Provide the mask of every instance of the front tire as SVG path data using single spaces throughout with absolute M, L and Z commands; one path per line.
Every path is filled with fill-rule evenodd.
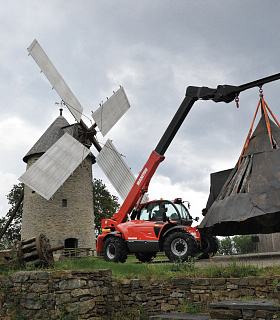
M 127 250 L 126 245 L 124 240 L 118 237 L 109 237 L 109 238 L 105 240 L 103 249 L 104 255 L 104 259 L 108 262 L 115 262 L 115 263 L 119 262 L 123 263 L 126 261 L 127 257 Z
M 170 261 L 185 261 L 190 257 L 194 255 L 195 250 L 195 246 L 193 238 L 188 234 L 183 232 L 174 232 L 169 235 L 166 239 L 164 243 L 164 247 L 163 248 L 167 257 L 168 257 Z
M 208 259 L 216 254 L 218 250 L 218 241 L 216 237 L 211 235 L 206 234 L 202 234 L 204 235 L 201 235 L 201 243 L 202 249 L 201 247 L 199 258 L 202 259 Z
M 151 262 L 156 256 L 157 252 L 142 252 L 138 253 L 135 253 L 136 258 L 140 261 L 143 262 Z

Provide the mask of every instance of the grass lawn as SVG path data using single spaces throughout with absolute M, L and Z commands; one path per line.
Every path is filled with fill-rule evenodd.
M 114 277 L 118 279 L 126 278 L 129 279 L 166 279 L 184 277 L 200 278 L 201 277 L 213 278 L 224 277 L 236 277 L 234 278 L 253 276 L 263 276 L 280 275 L 280 266 L 277 265 L 265 268 L 246 264 L 239 264 L 233 262 L 226 266 L 211 265 L 205 268 L 197 267 L 195 263 L 197 259 L 193 258 L 186 262 L 182 262 L 172 263 L 166 262 L 166 256 L 160 256 L 156 259 L 163 260 L 156 263 L 136 263 L 139 261 L 132 255 L 128 257 L 128 258 L 126 263 L 113 263 L 107 262 L 101 257 L 98 258 L 90 257 L 76 259 L 72 258 L 56 262 L 53 270 L 75 270 L 111 269 Z M 0 264 L 0 276 L 4 277 L 16 271 L 18 271 L 8 266 Z M 25 268 L 20 270 L 32 270 L 35 268 L 29 267 Z
M 239 264 L 233 262 L 226 266 L 222 266 L 212 265 L 205 268 L 196 267 L 196 259 L 193 258 L 186 262 L 182 262 L 172 263 L 166 262 L 165 257 L 157 257 L 162 259 L 165 261 L 154 263 L 135 263 L 139 261 L 133 256 L 129 256 L 126 263 L 114 263 L 106 262 L 102 257 L 98 258 L 88 257 L 89 258 L 71 259 L 67 259 L 56 262 L 54 269 L 59 270 L 84 269 L 88 270 L 97 269 L 111 269 L 114 277 L 118 279 L 124 278 L 131 279 L 166 279 L 184 277 L 200 278 L 201 277 L 213 278 L 224 277 L 226 278 L 231 277 L 235 278 L 253 276 L 263 276 L 280 275 L 280 266 L 277 265 L 265 268 L 246 264 Z

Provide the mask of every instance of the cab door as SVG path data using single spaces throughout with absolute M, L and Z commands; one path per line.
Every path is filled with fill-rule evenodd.
M 124 227 L 126 230 L 122 233 L 125 234 L 127 244 L 130 252 L 155 252 L 159 251 L 159 235 L 160 231 L 165 224 L 162 220 L 162 216 L 160 216 L 159 212 L 159 205 L 152 207 L 148 206 L 143 207 L 138 215 L 136 220 L 129 221 L 120 225 L 120 229 Z M 157 222 L 154 218 L 157 213 Z

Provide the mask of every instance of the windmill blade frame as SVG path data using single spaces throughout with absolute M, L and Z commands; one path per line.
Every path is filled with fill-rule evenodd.
M 120 87 L 113 95 L 100 106 L 96 111 L 92 113 L 92 117 L 96 123 L 101 132 L 104 137 L 118 121 L 128 110 L 130 108 L 130 104 L 127 97 L 123 87 Z
M 40 45 L 36 38 L 32 43 L 27 50 L 49 81 L 69 110 L 77 121 L 80 122 L 83 111 L 83 107 L 73 93 L 60 74 L 47 55 Z
M 102 149 L 95 136 L 97 132 L 95 128 L 97 125 L 104 137 L 131 106 L 122 86 L 103 104 L 93 114 L 93 118 L 96 123 L 88 128 L 81 118 L 83 111 L 83 107 L 75 96 L 36 39 L 35 39 L 27 50 L 58 94 L 71 113 L 80 125 L 82 132 L 78 141 L 67 133 L 60 139 L 35 162 L 18 180 L 24 183 L 43 197 L 49 200 L 58 189 L 91 151 L 82 145 L 87 139 L 93 144 L 99 153 L 97 162 L 106 175 L 110 175 L 109 179 L 115 179 L 114 183 L 112 183 L 119 195 L 124 199 L 135 182 L 135 177 L 124 161 L 120 158 L 119 154 L 113 145 L 108 146 L 109 142 Z M 106 159 L 110 162 L 116 161 L 108 172 L 108 166 Z M 110 154 L 107 153 L 108 149 L 115 151 Z M 117 170 L 113 174 L 112 170 Z M 120 181 L 117 185 L 116 180 Z M 112 154 L 116 155 L 113 158 Z

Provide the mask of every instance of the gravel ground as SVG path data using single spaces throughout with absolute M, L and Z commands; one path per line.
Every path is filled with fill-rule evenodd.
M 201 267 L 206 267 L 212 264 L 221 265 L 223 266 L 229 264 L 233 262 L 235 262 L 238 264 L 253 265 L 261 267 L 271 266 L 280 264 L 280 252 L 271 252 L 267 253 L 258 253 L 242 255 L 224 256 L 214 256 L 213 258 L 209 259 L 198 260 L 196 263 L 196 266 Z

